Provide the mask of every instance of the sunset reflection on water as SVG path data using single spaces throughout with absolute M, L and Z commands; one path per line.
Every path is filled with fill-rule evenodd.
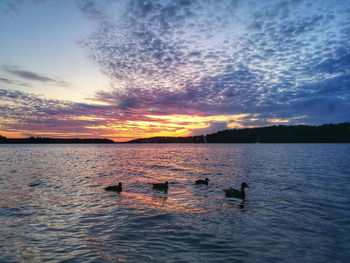
M 294 259 L 308 258 L 308 262 L 316 262 L 304 248 L 313 243 L 322 248 L 324 258 L 336 251 L 322 235 L 324 228 L 338 234 L 339 225 L 349 232 L 350 226 L 340 219 L 345 218 L 345 205 L 349 203 L 348 194 L 341 186 L 347 183 L 344 172 L 350 166 L 344 161 L 350 152 L 346 145 L 227 145 L 223 144 L 211 145 L 145 145 L 22 145 L 2 146 L 0 153 L 0 244 L 0 262 L 46 261 L 99 262 L 163 262 L 164 257 L 169 262 L 202 262 L 209 257 L 215 262 L 244 261 L 247 256 L 249 262 L 268 261 L 270 254 L 283 261 L 282 254 Z M 243 180 L 251 186 L 246 194 L 246 201 L 225 197 L 223 189 L 230 187 L 238 187 Z M 104 190 L 105 186 L 117 184 L 122 181 L 123 191 L 119 193 Z M 168 192 L 153 190 L 151 184 L 169 182 Z M 209 185 L 196 185 L 194 180 L 207 178 L 211 179 Z M 305 232 L 314 234 L 308 240 L 304 239 Z M 334 192 L 331 203 L 327 197 L 329 191 Z M 348 258 L 344 249 L 339 258 Z M 328 218 L 344 223 L 334 224 Z M 332 182 L 335 175 L 340 182 Z M 271 244 L 267 252 L 265 244 Z M 286 249 L 280 249 L 281 242 Z

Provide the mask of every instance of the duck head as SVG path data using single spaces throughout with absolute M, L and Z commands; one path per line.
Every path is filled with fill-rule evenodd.
M 207 182 L 211 181 L 207 178 L 205 178 L 205 181 Z
M 247 185 L 248 184 L 244 182 L 241 184 L 241 188 L 251 188 Z

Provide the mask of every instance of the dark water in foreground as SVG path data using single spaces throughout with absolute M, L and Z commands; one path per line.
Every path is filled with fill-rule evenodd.
M 350 144 L 235 144 L 191 145 L 183 144 L 147 145 L 0 145 L 0 262 L 258 262 L 347 262 L 350 257 Z M 237 187 L 244 181 L 250 185 L 245 203 L 233 198 L 225 198 L 222 189 L 230 186 Z M 152 191 L 152 182 L 160 182 L 169 180 L 169 190 L 168 194 Z M 123 181 L 124 191 L 120 194 L 103 191 L 104 186 Z M 206 177 L 211 180 L 210 186 L 195 186 L 194 179 Z

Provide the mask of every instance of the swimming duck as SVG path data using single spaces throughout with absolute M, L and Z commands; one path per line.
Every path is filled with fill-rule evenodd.
M 251 188 L 246 184 L 248 183 L 243 182 L 241 185 L 241 189 L 240 191 L 232 188 L 222 190 L 225 192 L 225 196 L 228 197 L 234 197 L 236 198 L 245 199 L 245 193 L 244 189 L 247 188 Z
M 204 184 L 208 185 L 208 182 L 211 181 L 207 178 L 205 178 L 205 180 L 200 179 L 195 181 L 195 184 Z
M 168 181 L 164 182 L 166 183 L 153 183 L 153 189 L 160 190 L 166 192 L 168 189 Z
M 109 187 L 103 188 L 107 191 L 115 191 L 119 193 L 122 192 L 122 184 L 120 181 L 118 185 L 107 186 Z

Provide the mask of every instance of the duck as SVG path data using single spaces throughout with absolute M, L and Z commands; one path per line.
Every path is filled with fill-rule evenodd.
M 122 192 L 122 184 L 120 181 L 118 185 L 113 185 L 103 188 L 107 191 L 115 191 L 119 193 Z
M 204 179 L 206 180 L 199 179 L 195 181 L 195 184 L 204 184 L 208 185 L 208 182 L 211 181 L 207 178 Z
M 247 183 L 243 182 L 241 185 L 241 189 L 240 191 L 236 189 L 231 188 L 227 189 L 224 189 L 225 195 L 226 197 L 230 197 L 239 198 L 244 200 L 245 198 L 245 193 L 244 189 L 246 188 L 250 188 Z
M 164 182 L 166 183 L 153 183 L 153 189 L 160 190 L 166 192 L 168 189 L 168 181 Z

